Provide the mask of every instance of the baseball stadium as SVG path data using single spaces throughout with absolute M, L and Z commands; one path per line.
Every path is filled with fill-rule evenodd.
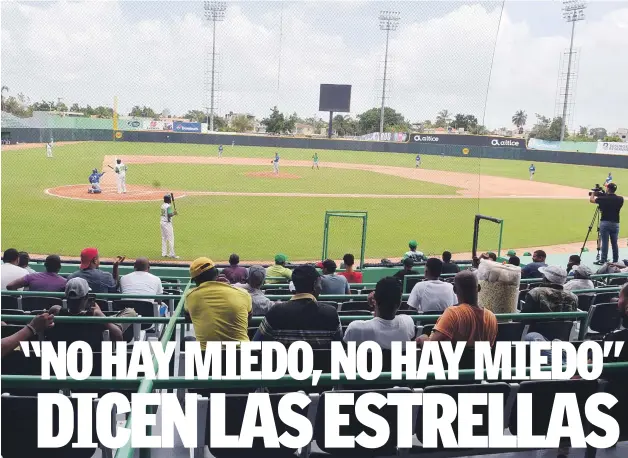
M 603 94 L 622 83 L 588 70 L 606 50 L 603 30 L 621 42 L 628 12 L 624 5 L 590 4 L 567 0 L 561 6 L 570 31 L 552 32 L 538 19 L 548 12 L 560 15 L 561 4 L 539 1 L 539 11 L 502 1 L 452 2 L 46 2 L 2 4 L 2 97 L 1 200 L 2 458 L 264 457 L 303 458 L 423 456 L 429 457 L 614 458 L 628 456 L 628 355 L 622 345 L 628 338 L 628 226 L 623 224 L 623 191 L 628 179 L 627 117 Z M 263 373 L 263 342 L 273 341 L 286 350 L 306 344 L 311 359 L 310 376 L 246 379 L 244 361 Z M 428 406 L 396 407 L 385 402 L 397 395 L 445 395 L 459 410 L 452 418 L 443 403 L 430 419 Z M 347 349 L 371 345 L 355 376 L 332 354 L 336 343 Z M 285 441 L 303 433 L 303 423 L 285 416 L 285 403 L 296 393 L 304 398 L 289 413 L 304 417 L 310 436 L 302 443 Z M 430 357 L 430 342 L 462 344 L 456 367 L 443 347 Z M 48 368 L 44 348 L 60 354 L 76 344 L 78 354 Z M 498 371 L 478 369 L 481 344 L 487 344 Z M 394 352 L 403 345 L 403 360 L 433 364 L 422 378 Z M 602 395 L 612 397 L 598 412 L 591 416 L 589 400 Z M 368 403 L 366 416 L 356 401 L 381 394 L 383 404 Z M 331 409 L 337 393 L 348 394 L 356 402 Z M 463 418 L 463 403 L 472 396 L 486 401 L 474 404 Z M 50 55 L 49 75 L 34 69 Z M 252 407 L 251 395 L 264 395 L 263 406 Z M 524 442 L 524 434 L 547 438 L 546 442 Z M 307 372 L 308 355 L 300 355 L 298 367 Z M 579 372 L 565 376 L 577 355 Z M 141 358 L 137 350 L 144 342 L 153 346 Z M 556 106 L 553 119 L 536 113 Z M 553 71 L 550 84 L 535 76 Z M 146 406 L 139 396 L 159 394 Z M 172 44 L 203 43 L 190 50 Z M 549 344 L 570 344 L 560 353 Z

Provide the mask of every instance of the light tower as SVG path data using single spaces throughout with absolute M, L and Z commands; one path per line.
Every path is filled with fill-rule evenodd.
M 585 19 L 584 12 L 586 5 L 582 0 L 563 0 L 563 18 L 572 24 L 570 46 L 569 50 L 567 72 L 561 122 L 561 131 L 560 140 L 563 141 L 565 136 L 567 112 L 570 94 L 571 71 L 573 52 L 573 47 L 575 27 L 576 22 L 580 21 Z
M 210 103 L 208 121 L 209 125 L 208 127 L 210 132 L 214 131 L 215 94 L 215 75 L 216 39 L 216 23 L 225 19 L 226 3 L 218 1 L 204 1 L 205 19 L 212 22 L 213 33 L 212 46 L 211 73 L 211 86 Z
M 382 91 L 380 121 L 380 137 L 384 130 L 384 119 L 386 95 L 387 71 L 388 61 L 389 39 L 390 32 L 397 29 L 400 19 L 400 13 L 393 11 L 380 11 L 379 19 L 380 23 L 380 30 L 386 31 L 386 40 L 385 55 Z

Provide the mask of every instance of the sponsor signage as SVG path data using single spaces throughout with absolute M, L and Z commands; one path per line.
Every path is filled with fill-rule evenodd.
M 196 132 L 201 133 L 201 123 L 195 122 L 188 122 L 174 121 L 172 126 L 172 130 L 176 132 Z
M 598 142 L 596 152 L 598 153 L 613 154 L 628 155 L 628 143 L 616 142 Z
M 526 149 L 525 139 L 520 138 L 504 137 L 479 136 L 473 135 L 441 134 L 424 134 L 414 133 L 410 135 L 410 142 L 415 143 L 434 144 L 453 145 L 493 147 L 519 148 Z
M 367 141 L 375 141 L 398 142 L 407 142 L 409 135 L 407 132 L 385 132 L 381 134 L 378 131 L 373 133 L 367 134 L 361 136 L 351 137 L 356 140 Z

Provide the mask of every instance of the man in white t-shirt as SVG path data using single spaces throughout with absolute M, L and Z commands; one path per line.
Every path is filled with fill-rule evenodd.
M 20 279 L 28 275 L 28 271 L 18 266 L 19 258 L 19 252 L 15 249 L 11 248 L 4 251 L 3 258 L 3 263 L 0 269 L 0 289 L 5 291 L 7 285 L 15 280 Z
M 353 341 L 359 344 L 366 341 L 373 341 L 378 343 L 382 349 L 391 349 L 391 343 L 397 341 L 404 342 L 414 340 L 416 330 L 413 319 L 407 315 L 396 315 L 402 299 L 401 285 L 398 280 L 392 277 L 385 277 L 378 282 L 374 292 L 369 295 L 369 302 L 374 310 L 375 318 L 365 321 L 354 321 L 349 324 L 343 338 L 345 342 Z
M 442 261 L 436 258 L 431 258 L 427 260 L 425 267 L 425 281 L 419 282 L 414 286 L 410 294 L 408 301 L 409 306 L 425 313 L 432 312 L 443 312 L 447 307 L 457 304 L 458 301 L 453 289 L 453 285 L 439 280 L 442 270 Z
M 128 274 L 121 277 L 120 282 L 121 294 L 159 295 L 163 294 L 163 288 L 160 278 L 154 275 L 149 272 L 150 268 L 149 260 L 146 258 L 139 258 L 135 260 L 134 268 L 134 272 Z M 135 300 L 141 300 L 149 302 L 154 302 L 153 300 L 147 299 L 132 299 Z

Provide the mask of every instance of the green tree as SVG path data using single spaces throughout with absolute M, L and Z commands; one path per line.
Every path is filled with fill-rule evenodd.
M 590 129 L 589 134 L 595 141 L 602 140 L 608 135 L 608 133 L 606 129 L 602 127 L 596 127 L 598 128 L 594 128 Z
M 244 115 L 239 115 L 233 118 L 231 122 L 231 126 L 234 131 L 242 133 L 249 132 L 253 130 L 253 124 L 252 120 L 249 116 L 242 114 Z
M 129 114 L 129 116 L 137 117 L 154 118 L 158 118 L 159 114 L 152 109 L 152 108 L 144 106 L 140 107 L 138 104 L 138 106 L 134 106 Z
M 30 100 L 22 93 L 18 93 L 18 96 L 11 96 L 7 97 L 4 101 L 4 105 L 3 110 L 14 115 L 18 117 L 30 117 L 32 114 L 32 107 L 30 104 Z
M 439 128 L 446 128 L 451 120 L 451 115 L 447 109 L 443 109 L 437 114 L 436 121 L 434 125 L 434 127 Z
M 517 128 L 521 129 L 526 124 L 527 120 L 527 116 L 526 112 L 522 110 L 519 110 L 515 112 L 515 113 L 512 117 L 512 122 Z
M 276 134 L 292 132 L 295 128 L 298 116 L 297 118 L 296 112 L 287 119 L 284 114 L 279 112 L 279 111 L 276 105 L 271 109 L 271 113 L 268 118 L 264 118 L 261 122 L 262 125 L 266 126 L 266 131 L 270 133 L 276 133 Z
M 372 108 L 357 116 L 358 120 L 358 133 L 359 135 L 375 132 L 379 132 L 381 109 L 379 108 Z M 385 107 L 384 114 L 384 131 L 388 131 L 389 126 L 404 126 L 404 131 L 410 130 L 409 123 L 405 120 L 404 116 L 393 109 L 389 107 Z
M 550 141 L 559 141 L 560 139 L 562 117 L 557 117 L 551 119 L 547 117 L 537 114 L 536 113 L 537 123 L 533 127 L 530 133 L 530 137 Z
M 456 114 L 453 120 L 451 121 L 450 126 L 456 129 L 463 128 L 467 131 L 470 131 L 474 127 L 478 125 L 477 118 L 473 115 Z
M 469 128 L 469 133 L 476 135 L 486 135 L 488 134 L 488 130 L 484 125 L 480 125 L 478 124 L 474 126 Z
M 622 139 L 618 136 L 607 136 L 602 140 L 605 142 L 622 142 Z
M 207 115 L 204 111 L 198 110 L 190 110 L 182 117 L 190 121 L 195 122 L 207 122 Z M 216 116 L 214 120 L 216 124 Z

